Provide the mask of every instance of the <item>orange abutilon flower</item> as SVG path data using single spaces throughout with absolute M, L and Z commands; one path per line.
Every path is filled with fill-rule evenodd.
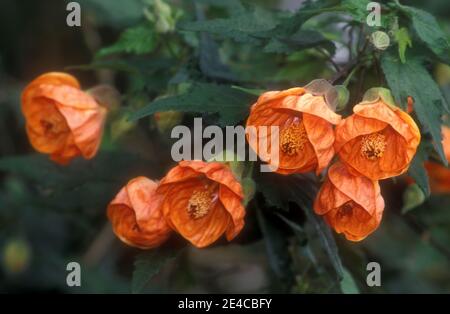
M 316 214 L 323 215 L 326 222 L 338 233 L 343 233 L 348 240 L 354 241 L 358 241 L 362 240 L 375 230 L 379 226 L 384 208 L 384 201 L 380 193 L 380 188 L 378 182 L 361 175 L 339 161 L 328 169 L 328 175 L 317 196 L 314 203 L 314 209 Z
M 22 111 L 26 120 L 26 130 L 32 146 L 41 153 L 49 154 L 52 160 L 61 164 L 66 164 L 75 157 L 80 155 L 87 159 L 93 158 L 98 150 L 101 140 L 106 113 L 106 109 L 98 104 L 94 98 L 81 90 L 79 83 L 73 76 L 63 73 L 52 72 L 41 75 L 29 84 L 22 93 Z
M 392 105 L 387 104 L 381 97 L 373 101 L 364 101 L 353 108 L 354 114 L 344 120 L 336 127 L 336 141 L 335 145 L 336 151 L 342 161 L 362 174 L 373 180 L 378 180 L 400 175 L 407 170 L 420 142 L 421 137 L 420 132 L 415 122 L 407 113 Z
M 450 169 L 442 165 L 432 161 L 425 162 L 425 167 L 428 173 L 430 184 L 430 186 L 432 193 L 450 193 Z M 450 128 L 446 126 L 442 126 L 442 132 L 443 138 L 442 143 L 446 157 L 450 164 Z
M 107 213 L 108 217 L 112 224 L 114 233 L 125 243 L 131 246 L 146 249 L 156 247 L 166 241 L 169 236 L 171 231 L 162 214 L 160 205 L 161 197 L 156 193 L 157 183 L 145 177 L 137 177 L 128 182 L 120 191 L 108 206 Z
M 332 126 L 340 121 L 341 117 L 329 108 L 324 96 L 310 94 L 305 88 L 297 87 L 282 91 L 270 91 L 262 94 L 252 108 L 247 123 L 247 127 L 256 127 L 258 142 L 262 140 L 267 141 L 267 146 L 270 147 L 271 131 L 269 126 L 279 126 L 279 161 L 276 172 L 283 174 L 302 173 L 314 170 L 319 173 L 327 166 L 333 157 L 335 152 L 333 146 L 335 138 Z M 265 161 L 272 163 L 264 158 L 259 150 L 259 144 L 248 137 L 249 143 L 253 150 Z M 260 127 L 267 127 L 267 134 L 261 133 Z
M 160 183 L 156 193 L 162 194 L 162 211 L 167 222 L 172 228 L 197 247 L 205 247 L 217 240 L 224 232 L 228 241 L 232 240 L 241 230 L 244 225 L 245 210 L 242 203 L 244 195 L 241 184 L 237 181 L 229 167 L 223 163 L 215 162 L 191 161 L 181 161 L 177 166 L 170 170 Z

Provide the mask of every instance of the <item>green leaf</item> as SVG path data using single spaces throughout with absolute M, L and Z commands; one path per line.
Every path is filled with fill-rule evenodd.
M 313 212 L 312 207 L 312 203 L 308 204 L 310 205 L 300 203 L 299 204 L 303 209 L 306 214 L 308 220 L 312 223 L 327 254 L 336 272 L 338 279 L 342 278 L 342 263 L 339 255 L 337 246 L 332 233 L 329 226 L 325 222 L 322 217 L 320 217 Z
M 360 292 L 358 287 L 350 272 L 344 266 L 343 271 L 343 277 L 340 283 L 340 287 L 343 293 L 346 294 L 359 294 Z
M 147 116 L 156 112 L 161 112 L 171 110 L 186 112 L 207 113 L 219 113 L 219 124 L 223 126 L 228 125 L 233 125 L 242 120 L 247 116 L 250 105 L 254 102 L 255 97 L 243 92 L 224 85 L 211 84 L 205 83 L 195 83 L 186 93 L 174 96 L 160 98 L 145 106 L 131 115 L 130 119 L 134 121 Z
M 218 47 L 209 34 L 202 34 L 200 45 L 199 49 L 200 51 L 199 61 L 200 69 L 207 77 L 225 80 L 230 81 L 236 81 L 235 75 L 231 72 L 230 68 L 221 61 Z
M 152 26 L 144 24 L 125 30 L 120 36 L 119 40 L 111 46 L 102 49 L 96 54 L 96 58 L 104 57 L 112 54 L 125 53 L 135 54 L 139 55 L 151 52 L 156 46 L 156 34 Z
M 284 13 L 273 13 L 258 7 L 254 7 L 253 11 L 242 11 L 228 18 L 223 18 L 201 21 L 180 23 L 179 27 L 184 30 L 210 33 L 224 39 L 232 39 L 238 42 L 262 46 L 265 52 L 274 53 L 291 53 L 304 49 L 317 46 L 321 46 L 327 50 L 332 56 L 335 51 L 335 47 L 333 43 L 317 31 L 300 29 L 304 22 L 315 15 L 320 14 L 323 9 L 328 10 L 328 6 L 338 1 L 330 1 L 312 2 L 308 1 L 306 5 L 299 10 L 296 14 Z
M 403 206 L 401 210 L 402 214 L 405 214 L 422 204 L 423 204 L 425 200 L 425 196 L 424 193 L 420 187 L 416 184 L 412 184 L 408 186 L 403 195 Z
M 342 265 L 334 238 L 328 225 L 324 222 L 323 218 L 315 214 L 312 209 L 313 201 L 317 193 L 317 186 L 316 179 L 311 176 L 305 175 L 293 175 L 281 177 L 275 174 L 268 173 L 264 175 L 265 179 L 257 180 L 257 188 L 264 194 L 266 201 L 269 205 L 276 206 L 287 210 L 289 201 L 295 202 L 305 212 L 308 222 L 311 223 L 322 244 L 323 247 L 328 256 L 330 261 L 336 272 L 338 278 L 342 278 Z
M 129 0 L 125 1 L 121 0 L 110 0 L 106 1 L 102 0 L 79 0 L 79 2 L 84 14 L 84 9 L 92 11 L 95 15 L 95 21 L 100 25 L 105 25 L 119 29 L 130 25 L 136 24 L 143 15 L 143 7 L 142 0 Z
M 179 26 L 182 30 L 201 32 L 205 32 L 216 35 L 222 38 L 229 38 L 239 42 L 250 43 L 256 44 L 260 43 L 260 38 L 261 33 L 274 29 L 278 25 L 278 21 L 273 14 L 260 8 L 256 7 L 252 12 L 248 12 L 226 18 L 210 19 L 210 20 L 190 22 L 180 23 Z
M 66 166 L 60 166 L 51 161 L 48 156 L 36 154 L 32 155 L 7 157 L 0 159 L 0 169 L 23 180 L 36 188 L 36 194 L 30 194 L 30 197 L 36 196 L 32 204 L 41 208 L 63 211 L 74 211 L 82 208 L 91 212 L 95 209 L 102 210 L 124 183 L 134 175 L 143 174 L 137 169 L 143 165 L 148 166 L 149 161 L 138 158 L 134 155 L 124 152 L 120 153 L 100 152 L 93 160 L 85 160 L 79 157 Z
M 450 46 L 446 35 L 441 28 L 438 23 L 434 16 L 427 12 L 413 7 L 397 4 L 400 9 L 412 20 L 412 24 L 418 36 L 440 59 L 442 61 L 450 65 Z
M 412 47 L 412 42 L 408 32 L 408 29 L 404 27 L 401 28 L 395 31 L 394 36 L 398 44 L 398 51 L 401 62 L 404 63 L 406 62 L 405 52 L 407 47 Z
M 203 4 L 205 4 L 226 9 L 229 13 L 235 15 L 243 13 L 246 11 L 244 6 L 243 5 L 240 0 L 225 0 L 227 1 L 221 0 L 193 0 L 192 2 Z
M 246 177 L 241 180 L 241 182 L 244 193 L 244 198 L 243 202 L 244 206 L 248 206 L 246 205 L 253 199 L 256 187 L 256 185 L 253 179 L 249 177 Z
M 447 162 L 441 142 L 442 139 L 441 130 L 441 117 L 447 109 L 446 101 L 443 97 L 439 88 L 428 72 L 423 66 L 420 59 L 416 58 L 410 57 L 407 63 L 401 63 L 397 56 L 393 55 L 392 52 L 385 52 L 381 59 L 381 65 L 389 86 L 397 103 L 405 109 L 407 101 L 407 97 L 410 96 L 415 100 L 414 106 L 417 116 L 421 123 L 432 136 L 434 146 L 446 166 Z
M 366 21 L 367 17 L 370 12 L 367 9 L 367 4 L 372 1 L 366 0 L 343 0 L 342 5 L 344 9 L 344 11 L 348 12 L 353 18 L 355 20 L 362 23 L 366 23 Z
M 277 216 L 287 224 L 285 225 L 288 225 L 294 233 L 301 244 L 305 244 L 307 241 L 307 236 L 305 231 L 302 226 L 301 226 L 297 223 L 289 219 L 282 215 L 277 213 Z
M 417 184 L 422 190 L 425 195 L 428 196 L 430 195 L 430 187 L 427 173 L 424 167 L 424 163 L 427 159 L 427 153 L 425 149 L 425 144 L 421 143 L 412 161 L 408 170 L 408 174 L 414 179 Z
M 291 36 L 284 38 L 285 37 L 276 36 L 270 40 L 266 46 L 264 47 L 264 51 L 270 53 L 291 53 L 299 51 L 303 49 L 320 46 L 327 50 L 330 55 L 334 55 L 335 51 L 335 47 L 334 43 L 328 40 L 320 33 L 316 31 L 310 30 L 301 30 Z
M 134 155 L 127 153 L 100 152 L 93 160 L 84 160 L 81 158 L 74 159 L 68 166 L 61 166 L 51 161 L 48 156 L 39 154 L 20 156 L 6 157 L 0 159 L 0 170 L 17 175 L 47 188 L 62 188 L 60 187 L 74 188 L 89 181 L 93 182 L 100 181 L 112 181 L 121 180 L 121 176 L 127 173 L 131 168 L 126 166 L 141 161 Z M 117 171 L 111 172 L 112 168 Z
M 152 279 L 160 272 L 163 267 L 175 259 L 182 250 L 171 249 L 165 248 L 159 248 L 139 254 L 136 258 L 134 264 L 134 270 L 132 276 L 132 293 L 138 293 L 142 292 Z
M 279 229 L 274 226 L 272 220 L 265 216 L 265 215 L 259 208 L 256 212 L 257 220 L 262 233 L 264 236 L 264 241 L 266 248 L 269 264 L 272 270 L 282 284 L 286 284 L 289 286 L 288 282 L 292 280 L 292 272 L 289 266 L 290 264 L 290 260 L 288 252 L 288 244 L 286 235 Z
M 334 12 L 341 11 L 343 8 L 335 6 L 340 2 L 337 0 L 324 0 L 318 1 L 308 0 L 303 2 L 303 6 L 293 15 L 284 19 L 274 30 L 270 31 L 267 35 L 272 36 L 280 36 L 286 38 L 295 33 L 298 32 L 306 21 L 311 18 L 322 13 L 329 12 Z

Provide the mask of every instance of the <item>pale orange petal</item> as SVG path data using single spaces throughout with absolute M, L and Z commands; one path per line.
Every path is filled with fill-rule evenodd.
M 215 207 L 210 209 L 209 213 L 204 217 L 197 219 L 193 219 L 188 212 L 188 204 L 194 190 L 204 188 L 204 184 L 199 180 L 192 179 L 172 185 L 168 188 L 167 196 L 164 200 L 162 209 L 166 219 L 171 226 L 186 239 L 197 247 L 204 247 L 209 245 L 214 242 L 224 233 L 231 222 L 231 218 L 229 213 L 223 206 L 221 202 L 216 202 Z
M 324 120 L 316 116 L 305 113 L 303 115 L 303 121 L 308 138 L 315 152 L 315 156 L 317 156 L 317 166 L 316 173 L 318 174 L 325 168 L 326 168 L 334 156 L 334 144 L 335 140 L 334 131 L 331 124 Z
M 171 231 L 163 216 L 160 206 L 160 197 L 155 193 L 157 184 L 148 178 L 142 177 L 137 177 L 129 182 L 116 196 L 113 201 L 109 204 L 107 214 L 112 223 L 114 232 L 121 240 L 129 245 L 141 248 L 152 248 L 158 246 L 168 239 Z

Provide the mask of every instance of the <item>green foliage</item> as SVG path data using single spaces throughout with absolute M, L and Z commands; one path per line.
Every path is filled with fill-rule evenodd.
M 348 269 L 344 268 L 343 269 L 343 279 L 341 280 L 340 285 L 341 289 L 344 294 L 359 294 L 359 290 L 357 285 L 356 284 L 354 279 Z
M 315 15 L 321 13 L 320 9 L 329 5 L 325 0 L 321 6 L 308 4 L 297 14 L 285 17 L 280 14 L 275 14 L 257 7 L 250 11 L 240 10 L 229 18 L 222 18 L 203 21 L 188 22 L 180 24 L 180 28 L 184 30 L 209 33 L 225 39 L 229 38 L 242 43 L 260 45 L 264 47 L 264 51 L 268 53 L 290 53 L 308 48 L 321 46 L 328 50 L 332 56 L 335 50 L 334 44 L 325 38 L 321 33 L 311 30 L 300 30 L 301 26 L 306 20 Z
M 134 269 L 132 277 L 132 287 L 131 289 L 132 293 L 141 293 L 155 276 L 165 267 L 171 263 L 179 254 L 183 250 L 177 249 L 159 248 L 159 249 L 152 250 L 138 255 L 137 256 L 134 263 Z
M 426 170 L 424 167 L 424 163 L 427 159 L 428 153 L 425 148 L 426 144 L 422 143 L 419 147 L 408 170 L 408 174 L 415 180 L 417 184 L 422 190 L 425 195 L 428 196 L 430 195 L 430 189 L 428 177 Z
M 350 13 L 350 14 L 356 22 L 357 21 L 361 23 L 366 23 L 367 16 L 369 12 L 367 9 L 367 5 L 372 1 L 366 0 L 343 0 L 341 5 L 344 9 L 344 11 Z
M 102 49 L 97 53 L 96 57 L 104 57 L 112 54 L 123 53 L 131 53 L 139 55 L 140 54 L 150 53 L 156 46 L 156 34 L 153 27 L 148 24 L 144 24 L 131 28 L 129 28 L 121 34 L 119 39 L 116 43 L 111 46 Z
M 139 162 L 139 158 L 132 154 L 122 153 L 104 152 L 96 157 L 96 159 L 91 161 L 85 161 L 80 159 L 67 166 L 60 166 L 51 161 L 47 156 L 41 155 L 33 155 L 6 157 L 0 159 L 0 170 L 7 171 L 8 173 L 17 175 L 33 182 L 47 188 L 61 188 L 70 189 L 89 182 L 102 181 L 116 181 L 135 164 Z M 111 172 L 110 170 L 117 167 L 117 172 Z
M 123 0 L 110 0 L 106 1 L 102 0 L 80 0 L 79 2 L 81 7 L 93 12 L 101 25 L 106 25 L 118 28 L 129 26 L 137 22 L 142 16 L 142 8 L 143 0 L 128 0 L 124 2 Z
M 286 238 L 286 234 L 281 230 L 275 227 L 270 221 L 259 209 L 256 213 L 259 225 L 264 237 L 268 260 L 272 270 L 278 279 L 285 287 L 285 289 L 292 283 L 292 271 L 290 267 L 290 260 L 289 256 L 286 252 L 288 248 L 288 242 Z
M 399 8 L 411 19 L 413 27 L 418 36 L 440 59 L 443 62 L 450 64 L 450 46 L 446 35 L 441 28 L 436 20 L 434 16 L 427 12 L 410 6 L 398 5 Z
M 398 44 L 398 51 L 401 62 L 404 63 L 406 62 L 406 58 L 405 55 L 407 47 L 412 47 L 412 42 L 407 28 L 403 27 L 395 31 L 394 36 Z
M 289 209 L 289 202 L 295 203 L 302 209 L 306 216 L 309 223 L 313 226 L 312 234 L 320 240 L 322 247 L 326 253 L 331 264 L 335 271 L 338 279 L 342 277 L 342 263 L 339 256 L 337 246 L 329 228 L 321 217 L 317 216 L 313 211 L 312 206 L 313 200 L 317 192 L 317 184 L 310 176 L 294 175 L 280 178 L 273 174 L 266 174 L 266 179 L 260 178 L 257 182 L 257 188 L 265 197 L 266 201 L 270 206 L 274 206 L 286 211 Z
M 416 184 L 412 184 L 408 186 L 403 195 L 403 201 L 402 214 L 405 214 L 409 212 L 420 205 L 425 201 L 425 197 L 424 193 L 420 187 Z
M 321 48 L 325 48 L 330 55 L 334 55 L 335 51 L 335 46 L 332 42 L 328 40 L 320 33 L 316 31 L 310 30 L 301 30 L 288 37 L 278 37 L 272 38 L 264 48 L 264 51 L 268 53 L 292 53 L 300 50 L 314 47 Z
M 248 113 L 249 107 L 254 97 L 236 89 L 223 85 L 203 83 L 194 83 L 194 85 L 186 92 L 179 95 L 160 98 L 145 106 L 131 115 L 130 120 L 136 120 L 145 117 L 153 113 L 171 110 L 175 110 L 184 112 L 209 113 L 219 113 L 219 118 L 218 123 L 221 125 L 232 125 L 242 120 Z
M 200 50 L 199 63 L 200 69 L 204 75 L 210 78 L 219 79 L 230 81 L 236 81 L 237 79 L 228 66 L 223 63 L 220 58 L 219 50 L 218 46 L 208 34 L 202 34 L 199 50 Z
M 430 133 L 434 141 L 433 143 L 443 162 L 447 165 L 447 161 L 441 143 L 442 139 L 441 130 L 441 116 L 445 113 L 447 106 L 446 101 L 443 97 L 439 88 L 428 72 L 424 67 L 420 59 L 414 56 L 410 56 L 407 63 L 403 63 L 390 52 L 383 54 L 381 61 L 381 65 L 387 81 L 397 103 L 406 109 L 407 97 L 410 96 L 414 98 L 414 108 L 417 114 L 417 117 L 425 129 L 423 131 Z
M 274 29 L 278 24 L 277 18 L 269 12 L 261 8 L 257 7 L 252 11 L 238 14 L 229 18 L 221 18 L 202 21 L 186 22 L 179 25 L 180 29 L 199 32 L 206 32 L 220 36 L 222 38 L 230 38 L 239 42 L 256 44 L 261 42 L 261 38 L 264 34 L 263 33 Z

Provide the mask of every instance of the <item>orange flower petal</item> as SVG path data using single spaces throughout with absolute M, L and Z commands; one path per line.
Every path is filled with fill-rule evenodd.
M 344 194 L 350 199 L 357 203 L 372 216 L 377 210 L 378 201 L 376 200 L 381 196 L 378 181 L 373 181 L 365 177 L 355 173 L 353 173 L 342 163 L 336 163 L 329 168 L 328 177 L 331 182 L 335 187 L 337 189 Z
M 388 126 L 388 124 L 384 122 L 374 119 L 367 119 L 354 114 L 346 118 L 341 121 L 336 128 L 335 133 L 336 133 L 335 148 L 338 152 L 342 147 L 344 145 L 359 136 L 379 132 Z
M 336 188 L 328 178 L 322 185 L 320 191 L 315 200 L 314 207 L 315 213 L 319 215 L 323 215 L 334 209 L 338 208 L 351 200 L 349 197 Z
M 76 79 L 68 74 L 60 73 L 48 73 L 37 78 L 26 87 L 22 94 L 22 110 L 26 120 L 27 133 L 34 148 L 39 152 L 51 154 L 52 160 L 65 164 L 75 157 L 81 155 L 87 159 L 93 158 L 97 151 L 101 140 L 106 113 L 106 109 L 98 105 L 92 97 L 79 89 L 80 87 Z
M 406 113 L 397 108 L 387 105 L 380 100 L 373 102 L 364 102 L 354 107 L 354 114 L 341 122 L 336 129 L 336 137 L 335 148 L 341 160 L 362 174 L 373 180 L 379 180 L 400 175 L 406 171 L 415 154 L 421 138 L 419 129 L 411 117 Z
M 316 214 L 323 215 L 327 223 L 338 233 L 343 233 L 349 241 L 359 241 L 363 239 L 377 228 L 381 220 L 384 207 L 384 201 L 380 193 L 380 189 L 377 181 L 373 181 L 353 171 L 342 163 L 336 163 L 330 167 L 327 178 L 320 190 L 314 202 L 314 209 Z
M 42 153 L 50 154 L 56 151 L 62 150 L 66 144 L 67 138 L 71 136 L 70 130 L 63 115 L 57 110 L 53 102 L 45 98 L 39 98 L 35 100 L 36 106 L 30 106 L 26 112 L 25 117 L 27 120 L 26 130 L 31 144 L 36 150 Z M 54 132 L 48 132 L 48 127 L 47 123 L 51 123 L 59 128 Z
M 450 128 L 446 126 L 443 126 L 442 129 L 442 134 L 443 138 L 442 143 L 447 160 L 450 162 Z
M 276 108 L 293 110 L 294 111 L 306 113 L 313 115 L 325 120 L 332 124 L 337 124 L 341 121 L 341 116 L 332 111 L 327 104 L 323 96 L 314 96 L 308 93 L 306 93 L 298 97 L 290 96 L 286 97 Z
M 341 117 L 330 109 L 322 96 L 314 96 L 308 93 L 302 88 L 294 88 L 284 91 L 270 92 L 264 93 L 252 107 L 251 112 L 246 124 L 248 129 L 255 127 L 257 131 L 257 137 L 253 138 L 247 134 L 247 139 L 251 148 L 257 153 L 262 160 L 277 168 L 276 172 L 282 174 L 301 173 L 315 170 L 318 174 L 325 168 L 334 156 L 334 133 L 331 125 L 340 123 Z M 271 148 L 271 139 L 273 135 L 270 126 L 279 126 L 280 147 Z M 277 149 L 279 153 L 278 165 L 270 156 L 273 149 Z M 266 152 L 263 150 L 267 146 Z
M 165 198 L 162 209 L 167 220 L 174 229 L 194 245 L 199 248 L 207 246 L 216 241 L 226 230 L 230 222 L 231 218 L 228 212 L 223 206 L 221 202 L 217 202 L 207 215 L 199 219 L 192 219 L 188 212 L 188 204 L 194 190 L 203 188 L 203 183 L 199 180 L 191 180 L 178 183 L 169 188 L 168 193 L 171 196 Z
M 450 193 L 450 169 L 447 168 L 435 162 L 425 162 L 425 167 L 427 171 L 429 178 L 431 192 L 434 194 L 446 193 Z
M 262 105 L 268 103 L 266 102 L 271 102 L 276 101 L 282 99 L 287 96 L 298 96 L 303 95 L 306 91 L 304 88 L 300 87 L 295 87 L 286 90 L 280 91 L 269 91 L 264 93 L 258 98 L 257 103 L 258 104 Z
M 224 164 L 217 162 L 207 162 L 194 160 L 192 161 L 183 161 L 179 162 L 178 166 L 171 169 L 165 178 L 161 179 L 160 185 L 182 181 L 191 178 L 199 176 L 203 174 L 209 179 L 226 186 L 238 196 L 243 198 L 243 192 L 242 187 L 234 177 L 232 173 Z
M 228 240 L 232 239 L 240 232 L 244 225 L 245 210 L 242 204 L 243 195 L 242 186 L 234 177 L 230 169 L 224 164 L 216 162 L 190 161 L 182 161 L 167 174 L 161 181 L 157 191 L 162 197 L 162 211 L 169 225 L 194 245 L 198 247 L 207 246 L 216 241 L 224 232 Z M 198 202 L 194 208 L 199 209 L 201 214 L 195 216 L 198 212 L 191 213 L 191 201 Z M 195 194 L 204 193 L 203 199 L 193 201 Z
M 358 206 L 353 207 L 353 214 L 347 217 L 343 218 L 339 216 L 339 212 L 337 210 L 331 211 L 324 216 L 326 222 L 334 228 L 337 233 L 343 233 L 347 240 L 354 241 L 360 241 L 366 238 L 370 234 L 377 229 L 381 221 L 382 217 L 382 211 L 377 213 L 372 216 L 368 214 L 365 210 Z
M 344 145 L 339 153 L 342 160 L 362 174 L 373 180 L 379 180 L 400 175 L 408 169 L 411 158 L 405 150 L 407 144 L 403 137 L 399 136 L 389 127 L 380 132 L 385 136 L 386 148 L 383 156 L 378 159 L 370 160 L 364 157 L 361 153 L 361 137 L 356 138 Z
M 303 113 L 303 121 L 308 138 L 315 152 L 315 156 L 317 156 L 317 166 L 316 173 L 318 174 L 325 168 L 326 168 L 332 159 L 335 153 L 334 148 L 334 142 L 335 140 L 334 131 L 331 125 L 326 121 L 313 115 Z
M 420 143 L 420 131 L 417 125 L 410 116 L 399 108 L 393 108 L 380 101 L 372 103 L 364 103 L 355 106 L 353 110 L 355 114 L 368 118 L 370 118 L 387 123 L 399 134 L 404 137 L 407 142 L 411 142 L 411 145 L 416 146 Z
M 223 206 L 230 215 L 232 223 L 228 224 L 226 231 L 226 237 L 229 242 L 238 235 L 244 226 L 245 209 L 240 198 L 237 198 L 233 192 L 229 188 L 222 184 L 219 188 L 219 199 Z
M 122 188 L 113 201 L 109 204 L 107 214 L 112 223 L 115 234 L 124 242 L 129 245 L 140 248 L 151 248 L 156 247 L 163 243 L 169 236 L 171 231 L 164 219 L 160 207 L 160 197 L 155 193 L 157 185 L 156 183 L 144 177 L 137 177 L 129 182 L 124 188 Z
M 427 161 L 429 162 L 425 162 L 425 167 L 428 173 L 430 184 L 431 192 L 435 194 L 444 193 L 450 193 L 450 169 L 442 165 L 431 161 Z M 442 143 L 447 159 L 450 163 L 450 128 L 446 126 L 442 126 L 442 132 L 443 138 Z

